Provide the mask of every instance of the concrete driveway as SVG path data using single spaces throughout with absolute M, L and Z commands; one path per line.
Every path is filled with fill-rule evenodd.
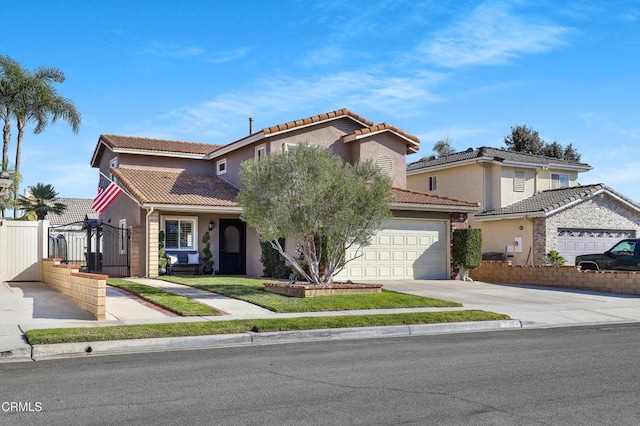
M 636 296 L 537 286 L 509 285 L 490 284 L 481 282 L 468 282 L 449 280 L 403 280 L 384 282 L 384 288 L 395 291 L 443 299 L 463 303 L 465 308 L 484 310 L 507 314 L 512 318 L 521 320 L 524 326 L 561 326 L 617 322 L 640 322 L 640 297 Z

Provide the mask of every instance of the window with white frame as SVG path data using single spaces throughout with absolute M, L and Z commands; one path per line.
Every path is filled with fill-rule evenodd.
M 119 253 L 122 254 L 126 254 L 127 252 L 127 230 L 126 219 L 121 219 L 119 222 Z
M 282 146 L 282 151 L 285 152 L 294 152 L 297 148 L 297 144 L 291 143 L 283 143 Z
M 227 171 L 227 163 L 226 158 L 224 159 L 217 161 L 216 165 L 217 175 L 221 175 L 226 173 Z
M 513 189 L 514 192 L 524 192 L 525 190 L 525 172 L 521 170 L 515 170 L 514 172 Z
M 264 144 L 257 146 L 255 149 L 255 159 L 259 161 L 265 158 L 266 156 L 266 144 Z
M 570 187 L 569 186 L 569 174 L 555 173 L 551 173 L 551 189 L 566 188 Z
M 429 179 L 429 191 L 436 191 L 437 189 L 437 176 L 430 176 Z
M 197 217 L 165 217 L 164 220 L 165 244 L 165 249 L 182 250 L 191 250 L 196 249 L 197 235 Z
M 117 168 L 118 166 L 118 157 L 116 156 L 110 160 L 109 165 L 110 169 L 113 168 Z M 117 179 L 110 171 L 109 175 L 111 180 L 115 183 Z

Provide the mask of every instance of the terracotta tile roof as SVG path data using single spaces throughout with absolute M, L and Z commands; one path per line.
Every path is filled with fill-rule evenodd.
M 59 226 L 84 221 L 86 214 L 95 213 L 96 212 L 90 208 L 94 200 L 90 198 L 58 198 L 56 201 L 63 204 L 68 208 L 60 215 L 48 214 L 47 218 L 52 226 Z
M 420 142 L 419 138 L 404 131 L 394 126 L 390 125 L 386 123 L 382 123 L 365 128 L 356 130 L 349 135 L 364 135 L 370 133 L 374 133 L 379 131 L 388 130 L 399 134 L 411 140 L 417 144 L 421 143 Z
M 420 204 L 445 206 L 468 207 L 472 209 L 479 207 L 479 203 L 431 194 L 397 187 L 392 187 L 392 198 L 395 203 L 408 204 Z
M 368 126 L 372 126 L 374 123 L 359 115 L 354 113 L 347 109 L 341 109 L 290 122 L 277 125 L 262 129 L 262 132 L 266 135 L 277 132 L 311 124 L 327 120 L 344 116 L 350 117 Z
M 481 147 L 474 149 L 470 148 L 465 151 L 439 157 L 427 157 L 408 164 L 407 169 L 408 172 L 449 164 L 475 159 L 481 159 L 492 160 L 502 162 L 515 162 L 546 166 L 553 165 L 565 165 L 575 167 L 579 167 L 588 170 L 592 167 L 585 163 L 573 162 L 561 159 L 524 153 L 503 149 L 499 149 L 488 147 Z
M 118 183 L 130 194 L 142 204 L 162 204 L 192 206 L 210 206 L 237 207 L 238 205 L 235 201 L 239 190 L 216 176 L 192 174 L 183 172 L 147 169 L 140 169 L 120 167 L 111 169 L 112 174 L 118 179 Z
M 614 196 L 622 200 L 636 210 L 640 211 L 640 206 L 631 200 L 616 192 L 602 183 L 596 184 L 549 190 L 540 192 L 532 196 L 499 209 L 484 211 L 475 215 L 477 217 L 497 217 L 507 215 L 512 215 L 529 214 L 535 216 L 546 216 L 555 212 L 574 203 L 588 200 L 599 194 L 604 192 Z
M 110 135 L 101 135 L 99 138 L 112 148 L 130 149 L 134 150 L 155 151 L 191 154 L 199 154 L 206 155 L 220 148 L 220 145 L 201 143 L 166 140 L 137 137 Z

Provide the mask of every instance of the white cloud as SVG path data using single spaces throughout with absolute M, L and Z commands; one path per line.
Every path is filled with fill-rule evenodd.
M 307 113 L 311 115 L 345 107 L 357 111 L 359 107 L 382 112 L 386 116 L 409 115 L 414 114 L 427 103 L 438 101 L 440 99 L 429 91 L 444 76 L 439 74 L 422 72 L 402 77 L 391 77 L 374 71 L 368 72 L 357 72 L 353 71 L 327 75 L 323 77 L 300 79 L 291 77 L 271 78 L 263 79 L 254 90 L 224 93 L 196 106 L 188 106 L 176 109 L 159 118 L 163 123 L 170 122 L 169 126 L 159 127 L 153 126 L 153 133 L 167 136 L 194 135 L 200 140 L 204 136 L 212 138 L 227 138 L 213 143 L 227 143 L 231 134 L 240 137 L 237 130 L 247 128 L 247 119 L 251 116 L 256 118 L 254 129 L 270 126 L 279 122 L 283 113 L 291 113 L 290 119 L 303 118 Z
M 205 58 L 205 62 L 217 64 L 220 63 L 224 63 L 234 61 L 243 57 L 247 55 L 250 49 L 247 48 L 240 48 L 232 50 L 219 52 L 215 54 L 209 55 Z
M 205 49 L 197 47 L 181 47 L 174 45 L 163 45 L 157 44 L 153 47 L 142 49 L 138 52 L 141 55 L 147 56 L 170 57 L 179 59 L 193 57 L 198 57 L 204 55 Z
M 139 55 L 179 59 L 197 58 L 208 63 L 222 63 L 234 61 L 247 55 L 249 49 L 243 47 L 225 51 L 209 52 L 205 49 L 200 47 L 183 47 L 172 44 L 163 44 L 157 43 L 152 47 L 142 49 L 138 51 Z
M 561 26 L 543 22 L 532 17 L 519 16 L 511 11 L 511 5 L 506 2 L 488 2 L 477 7 L 471 14 L 435 35 L 434 39 L 422 46 L 420 50 L 425 57 L 425 61 L 441 66 L 451 68 L 470 65 L 494 65 L 507 63 L 523 54 L 541 53 L 566 44 L 566 39 L 569 29 Z

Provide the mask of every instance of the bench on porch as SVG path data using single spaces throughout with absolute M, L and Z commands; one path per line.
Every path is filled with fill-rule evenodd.
M 176 272 L 191 272 L 196 275 L 200 274 L 202 262 L 201 261 L 199 252 L 194 250 L 185 251 L 181 250 L 165 250 L 165 256 L 167 259 L 167 274 L 172 275 Z

